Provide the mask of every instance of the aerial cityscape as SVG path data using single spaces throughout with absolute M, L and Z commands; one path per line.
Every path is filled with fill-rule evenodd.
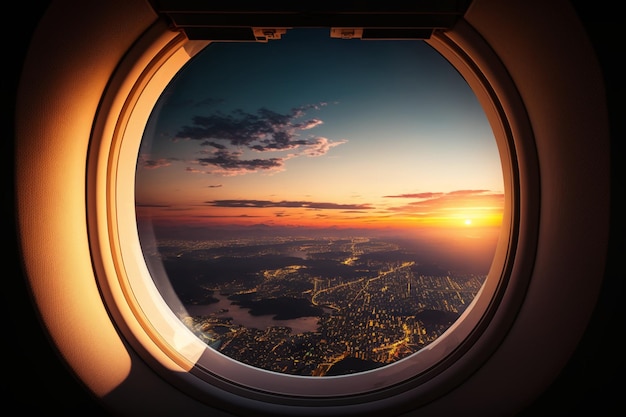
M 176 316 L 206 345 L 237 361 L 269 371 L 304 376 L 343 375 L 381 367 L 415 354 L 445 333 L 473 301 L 489 273 L 503 221 L 505 198 L 500 150 L 481 105 L 465 80 L 438 52 L 422 41 L 369 41 L 333 39 L 322 29 L 289 30 L 281 39 L 262 43 L 212 43 L 194 57 L 168 85 L 150 115 L 138 152 L 135 182 L 135 206 L 139 235 L 149 270 L 164 270 L 166 276 L 153 277 L 158 290 L 171 287 L 175 294 L 165 301 L 185 307 Z
M 159 255 L 148 258 L 150 262 L 162 262 L 173 286 L 188 314 L 180 318 L 207 345 L 232 358 L 259 368 L 287 374 L 309 376 L 340 375 L 359 372 L 389 364 L 415 353 L 442 335 L 471 303 L 487 275 L 452 273 L 436 265 L 419 263 L 420 256 L 396 241 L 379 238 L 357 237 L 278 237 L 263 240 L 201 241 L 164 240 L 160 242 Z

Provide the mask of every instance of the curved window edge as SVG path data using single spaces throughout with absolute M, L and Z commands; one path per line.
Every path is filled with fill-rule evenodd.
M 342 376 L 334 386 L 326 378 L 320 395 L 310 395 L 311 387 L 285 393 L 282 381 L 289 376 L 279 375 L 275 388 L 267 388 L 266 380 L 258 387 L 252 379 L 240 384 L 229 381 L 228 372 L 214 372 L 215 367 L 222 369 L 233 366 L 233 361 L 225 357 L 218 365 L 213 354 L 209 367 L 196 366 L 207 346 L 184 328 L 152 285 L 130 285 L 129 277 L 141 276 L 147 284 L 150 276 L 138 240 L 134 218 L 133 180 L 137 151 L 144 127 L 153 105 L 169 81 L 190 58 L 207 44 L 190 41 L 157 25 L 138 45 L 139 58 L 131 56 L 129 68 L 120 70 L 110 89 L 114 94 L 102 108 L 92 142 L 99 144 L 91 153 L 90 203 L 95 215 L 90 220 L 92 250 L 104 260 L 99 264 L 98 280 L 111 313 L 126 337 L 161 374 L 175 374 L 175 383 L 195 386 L 202 401 L 214 401 L 216 395 L 241 403 L 241 397 L 271 403 L 281 409 L 286 402 L 294 406 L 309 406 L 311 402 L 328 407 L 349 405 L 371 409 L 374 403 L 398 402 L 400 397 L 414 405 L 444 394 L 477 368 L 494 348 L 493 340 L 504 335 L 522 299 L 529 272 L 528 268 L 520 267 L 522 258 L 533 257 L 536 223 L 536 177 L 532 134 L 516 91 L 495 56 L 469 26 L 460 22 L 453 30 L 436 34 L 427 42 L 443 55 L 461 74 L 471 86 L 487 115 L 495 135 L 503 164 L 506 202 L 503 223 L 503 230 L 491 270 L 483 290 L 488 296 L 477 297 L 483 306 L 467 310 L 475 315 L 458 348 L 426 367 L 416 376 L 408 375 L 379 391 L 371 387 L 360 392 L 341 392 Z M 521 237 L 526 253 L 520 254 L 517 242 Z M 469 325 L 458 320 L 454 327 Z

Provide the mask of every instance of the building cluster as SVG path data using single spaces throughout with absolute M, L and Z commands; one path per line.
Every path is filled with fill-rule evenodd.
M 313 376 L 327 375 L 335 365 L 348 357 L 362 361 L 362 368 L 350 372 L 370 369 L 391 363 L 417 352 L 441 336 L 470 304 L 483 284 L 485 276 L 418 275 L 415 263 L 409 260 L 400 262 L 396 261 L 367 263 L 367 268 L 357 262 L 351 266 L 360 270 L 357 278 L 327 277 L 311 276 L 304 265 L 289 265 L 279 269 L 259 271 L 260 279 L 254 287 L 245 289 L 259 299 L 283 296 L 308 299 L 312 305 L 323 307 L 324 313 L 319 316 L 316 330 L 298 333 L 276 320 L 276 325 L 261 329 L 238 324 L 226 316 L 197 316 L 184 318 L 186 324 L 211 347 L 236 360 L 259 368 L 287 374 Z M 367 252 L 367 242 L 360 241 L 358 245 L 352 245 L 353 251 L 359 251 L 358 257 Z M 311 245 L 315 252 L 319 254 L 319 245 Z

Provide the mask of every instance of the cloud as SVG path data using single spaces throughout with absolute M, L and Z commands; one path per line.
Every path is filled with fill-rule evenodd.
M 294 118 L 299 118 L 305 115 L 307 111 L 311 109 L 318 110 L 322 107 L 328 106 L 328 102 L 319 102 L 321 103 L 303 105 L 292 109 L 292 114 Z
M 499 206 L 503 204 L 504 200 L 504 194 L 500 193 L 495 193 L 488 190 L 459 190 L 446 193 L 440 193 L 440 195 L 426 200 L 408 203 L 415 207 L 425 207 L 434 205 L 451 207 L 466 206 L 470 205 L 474 206 L 478 203 L 484 202 L 495 203 Z
M 321 156 L 327 154 L 331 148 L 347 142 L 346 140 L 332 142 L 328 139 L 323 137 L 319 137 L 311 142 L 309 147 L 305 149 L 303 153 L 308 156 L 315 157 Z
M 457 190 L 445 193 L 441 192 L 428 192 L 411 194 L 389 195 L 384 197 L 391 198 L 398 198 L 413 199 L 418 201 L 412 201 L 402 206 L 390 207 L 389 211 L 409 213 L 413 215 L 423 216 L 430 215 L 436 212 L 442 213 L 446 211 L 462 209 L 483 210 L 501 210 L 504 205 L 504 194 L 487 190 Z
M 263 144 L 269 147 L 278 148 L 291 145 L 296 135 L 296 128 L 291 121 L 295 118 L 293 114 L 281 114 L 265 108 L 259 108 L 255 114 L 246 112 L 240 109 L 235 110 L 228 114 L 217 112 L 207 116 L 196 115 L 192 117 L 193 125 L 189 126 L 183 126 L 176 135 L 176 138 L 209 141 L 223 141 L 235 146 L 246 146 L 251 148 Z
M 175 158 L 170 158 L 150 159 L 143 155 L 139 159 L 138 165 L 145 169 L 156 169 L 171 166 L 172 162 L 178 160 Z
M 260 108 L 253 114 L 240 109 L 234 110 L 228 114 L 218 111 L 208 115 L 197 115 L 192 117 L 192 124 L 183 126 L 175 135 L 174 142 L 185 140 L 198 141 L 200 146 L 208 148 L 202 151 L 207 156 L 196 159 L 197 163 L 207 168 L 207 173 L 226 175 L 237 175 L 253 172 L 282 170 L 286 159 L 301 156 L 317 157 L 327 154 L 332 148 L 347 142 L 345 140 L 335 141 L 322 137 L 300 138 L 300 132 L 310 130 L 324 123 L 321 119 L 315 118 L 300 120 L 308 110 L 320 108 L 328 104 L 320 103 L 293 108 L 289 113 L 284 114 L 265 108 Z M 260 157 L 249 159 L 244 152 L 246 150 L 256 152 L 261 155 L 268 152 L 291 151 L 291 155 L 285 156 Z
M 369 210 L 374 208 L 371 205 L 367 204 L 342 204 L 323 202 L 295 201 L 248 200 L 212 200 L 205 203 L 214 207 L 243 208 L 300 208 L 326 210 Z
M 245 171 L 274 170 L 283 166 L 283 158 L 274 158 L 262 159 L 258 158 L 249 160 L 239 159 L 240 152 L 233 152 L 226 150 L 217 150 L 212 156 L 200 158 L 196 161 L 201 165 L 204 166 L 210 165 L 219 167 L 227 171 Z
M 294 128 L 298 129 L 299 130 L 308 130 L 323 124 L 323 121 L 318 119 L 311 119 L 304 122 L 294 124 Z
M 486 195 L 490 194 L 490 190 L 456 190 L 458 191 L 453 191 L 446 194 L 451 195 L 460 195 L 464 196 L 475 195 Z
M 200 146 L 210 146 L 220 150 L 228 148 L 225 145 L 212 141 L 208 141 L 208 140 L 201 143 Z
M 221 188 L 222 186 L 222 184 L 217 184 L 213 185 L 208 185 L 208 188 Z
M 421 199 L 430 199 L 442 196 L 445 193 L 439 192 L 425 192 L 423 193 L 407 194 L 393 195 L 389 195 L 383 197 L 385 198 L 398 198 Z

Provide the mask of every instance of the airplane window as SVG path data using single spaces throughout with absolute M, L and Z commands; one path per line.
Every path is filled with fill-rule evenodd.
M 504 206 L 503 170 L 493 132 L 471 88 L 448 61 L 429 45 L 419 41 L 366 41 L 329 38 L 327 30 L 299 29 L 267 43 L 212 43 L 191 60 L 173 79 L 156 103 L 144 132 L 138 155 L 135 185 L 137 226 L 145 259 L 157 289 L 173 313 L 197 338 L 219 354 L 249 366 L 276 373 L 309 377 L 341 376 L 375 370 L 416 355 L 444 335 L 470 309 L 490 270 L 501 229 Z
M 185 414 L 189 415 L 320 416 L 514 414 L 527 407 L 562 369 L 592 314 L 603 273 L 609 223 L 608 130 L 601 73 L 580 27 L 565 2 L 543 7 L 518 1 L 495 9 L 490 1 L 477 1 L 457 22 L 423 40 L 333 39 L 333 29 L 368 29 L 369 13 L 348 21 L 302 12 L 296 20 L 282 14 L 280 21 L 297 27 L 265 42 L 214 42 L 214 37 L 187 37 L 167 17 L 174 12 L 163 2 L 164 17 L 143 1 L 111 2 L 87 9 L 66 1 L 53 3 L 31 41 L 16 100 L 16 176 L 20 246 L 30 295 L 53 345 L 74 376 L 113 413 L 126 415 Z M 297 28 L 322 16 L 324 30 Z M 193 29 L 199 17 L 186 13 L 179 22 Z M 52 60 L 64 66 L 58 71 L 40 71 Z M 245 14 L 228 20 L 232 26 L 251 17 Z M 70 29 L 82 42 L 64 42 Z M 420 28 L 424 19 L 416 15 L 407 20 Z M 270 14 L 251 21 L 277 22 Z M 557 22 L 560 30 L 544 36 Z M 108 36 L 111 27 L 125 29 Z

